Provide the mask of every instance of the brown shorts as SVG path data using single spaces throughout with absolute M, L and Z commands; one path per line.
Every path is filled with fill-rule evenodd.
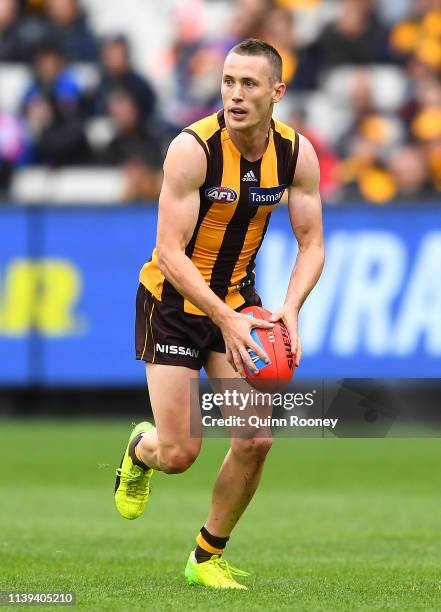
M 136 359 L 158 364 L 183 366 L 199 371 L 203 366 L 209 351 L 225 353 L 225 344 L 219 328 L 213 323 L 209 317 L 189 314 L 157 300 L 141 283 L 138 288 L 136 300 L 135 342 L 136 352 Z M 261 305 L 261 300 L 253 286 L 245 287 L 241 292 L 246 301 L 237 311 L 252 305 Z

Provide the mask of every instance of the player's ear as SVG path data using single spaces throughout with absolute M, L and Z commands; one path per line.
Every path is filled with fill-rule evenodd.
M 272 99 L 273 103 L 276 103 L 280 101 L 284 95 L 286 90 L 286 84 L 282 82 L 275 84 L 273 93 L 273 97 Z

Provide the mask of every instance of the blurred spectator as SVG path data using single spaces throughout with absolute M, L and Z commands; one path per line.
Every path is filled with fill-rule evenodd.
M 389 164 L 389 170 L 394 181 L 395 191 L 395 198 L 401 200 L 413 201 L 420 200 L 431 200 L 435 201 L 436 196 L 436 192 L 430 184 L 429 177 L 429 173 L 424 153 L 421 149 L 413 145 L 409 145 L 399 149 L 392 155 Z
M 172 70 L 175 92 L 173 98 L 167 100 L 164 110 L 166 118 L 170 125 L 179 129 L 191 123 L 216 110 L 220 93 L 221 70 L 224 55 L 220 48 L 220 44 L 214 41 L 205 41 L 204 36 L 203 11 L 195 11 L 202 3 L 197 0 L 188 0 L 181 3 L 176 14 L 176 33 L 168 54 L 169 64 Z
M 73 62 L 94 62 L 98 61 L 98 47 L 94 36 L 88 26 L 85 15 L 82 11 L 80 6 L 78 0 L 46 0 L 47 14 L 49 21 L 49 34 L 57 39 L 61 45 L 68 59 Z
M 225 34 L 220 38 L 221 50 L 224 55 L 235 45 L 246 38 L 258 38 L 263 36 L 263 30 L 269 14 L 273 7 L 273 0 L 235 0 Z
M 13 169 L 25 161 L 27 150 L 27 140 L 24 125 L 15 115 L 0 111 L 0 195 L 7 198 L 7 192 L 12 174 Z
M 282 78 L 289 89 L 304 90 L 310 90 L 317 87 L 318 79 L 318 71 L 320 67 L 317 45 L 313 44 L 303 47 L 299 46 L 296 39 L 295 22 L 294 12 L 286 8 L 276 6 L 268 12 L 261 28 L 261 38 L 275 47 L 281 55 L 283 63 L 283 71 Z
M 31 61 L 35 47 L 44 37 L 47 30 L 44 19 L 40 16 L 30 15 L 20 16 L 20 10 L 19 0 L 0 0 L 0 62 L 27 62 Z
M 348 107 L 352 110 L 352 120 L 340 139 L 337 148 L 342 160 L 339 166 L 339 175 L 343 188 L 342 193 L 345 199 L 355 199 L 361 197 L 373 203 L 384 203 L 390 200 L 395 194 L 395 189 L 392 178 L 386 168 L 386 163 L 392 153 L 405 137 L 405 133 L 400 121 L 392 114 L 386 114 L 379 111 L 375 108 L 372 74 L 368 68 L 361 68 L 353 71 L 351 78 Z
M 130 93 L 137 105 L 138 111 L 145 120 L 151 118 L 155 110 L 156 96 L 152 86 L 148 80 L 133 70 L 130 64 L 130 51 L 128 42 L 124 36 L 114 36 L 106 39 L 103 43 L 101 51 L 101 63 L 102 69 L 101 80 L 97 94 L 97 109 L 100 114 L 106 112 L 106 101 L 109 93 L 115 90 L 124 90 Z
M 48 41 L 39 47 L 35 54 L 34 65 L 34 80 L 25 92 L 22 105 L 25 116 L 33 137 L 34 154 L 32 159 L 36 163 L 43 163 L 55 166 L 85 163 L 90 160 L 90 153 L 85 136 L 83 122 L 80 109 L 80 89 L 74 78 L 66 69 L 64 56 L 58 44 L 52 41 Z
M 320 135 L 306 124 L 304 116 L 300 113 L 293 113 L 286 122 L 310 141 L 314 148 L 318 158 L 320 166 L 320 192 L 325 200 L 334 200 L 338 194 L 339 185 L 338 178 L 338 156 Z
M 422 147 L 425 153 L 428 168 L 434 188 L 441 192 L 441 84 L 439 79 L 431 78 L 420 83 L 414 101 L 413 114 L 407 117 L 410 123 L 410 131 L 411 135 Z
M 425 66 L 415 60 L 411 60 L 413 77 L 409 91 L 408 97 L 399 110 L 399 114 L 407 124 L 410 124 L 418 113 L 427 106 L 437 106 L 441 107 L 441 84 L 438 78 L 429 71 L 426 70 Z
M 352 72 L 351 76 L 348 109 L 352 114 L 352 120 L 348 128 L 343 134 L 338 144 L 338 151 L 342 157 L 350 157 L 353 153 L 354 143 L 361 139 L 369 143 L 376 155 L 382 154 L 388 155 L 393 147 L 400 141 L 402 134 L 399 121 L 393 117 L 380 112 L 375 108 L 372 75 L 369 70 L 360 68 Z
M 323 32 L 319 44 L 322 62 L 324 67 L 333 67 L 343 64 L 365 64 L 388 61 L 388 42 L 386 30 L 379 20 L 375 10 L 374 0 L 342 0 L 336 21 L 328 25 Z
M 282 58 L 283 66 L 282 80 L 289 86 L 294 77 L 297 69 L 298 61 L 295 45 L 294 32 L 294 21 L 293 14 L 287 9 L 276 7 L 271 10 L 267 15 L 264 22 L 261 35 L 263 40 L 276 47 Z
M 441 70 L 441 6 L 439 0 L 416 0 L 412 5 L 412 13 L 409 18 L 405 19 L 398 23 L 392 28 L 390 38 L 390 43 L 393 50 L 403 58 L 413 58 L 422 63 L 431 70 L 436 72 Z
M 346 186 L 345 194 L 346 198 L 356 200 L 361 198 L 375 204 L 386 204 L 394 201 L 398 201 L 414 203 L 423 200 L 434 202 L 440 197 L 430 180 L 430 173 L 423 150 L 414 145 L 406 145 L 394 151 L 389 160 L 384 163 L 375 158 L 367 159 L 364 165 L 360 164 L 353 182 Z
M 0 0 L 0 62 L 17 62 L 23 59 L 20 42 L 18 15 L 18 6 L 16 0 Z
M 121 90 L 109 94 L 108 104 L 109 114 L 114 124 L 116 133 L 110 144 L 100 153 L 100 161 L 106 164 L 123 166 L 127 182 L 126 199 L 131 200 L 156 198 L 159 194 L 162 175 L 161 170 L 163 156 L 161 139 L 143 119 L 139 111 L 135 100 L 129 93 Z
M 80 0 L 0 0 L 0 62 L 29 62 L 35 48 L 39 48 L 34 65 L 35 78 L 23 97 L 22 107 L 33 146 L 31 161 L 52 165 L 91 163 L 92 159 L 84 133 L 84 114 L 110 115 L 110 120 L 102 117 L 88 124 L 88 138 L 98 149 L 115 134 L 109 145 L 97 154 L 99 161 L 122 166 L 127 181 L 126 200 L 157 196 L 161 174 L 160 167 L 166 141 L 184 126 L 220 108 L 221 72 L 225 55 L 232 46 L 247 37 L 262 37 L 276 47 L 282 55 L 288 94 L 277 109 L 278 117 L 292 123 L 315 144 L 321 166 L 321 189 L 326 201 L 360 199 L 379 204 L 416 198 L 431 198 L 441 190 L 441 0 L 236 0 L 211 4 L 208 0 L 182 0 L 176 1 L 174 31 L 167 50 L 150 68 L 162 100 L 156 108 L 156 92 L 147 78 L 132 67 L 131 47 L 123 36 L 106 37 L 100 51 L 100 82 L 93 99 L 81 92 L 76 78 L 66 69 L 65 56 L 71 61 L 96 61 L 98 53 L 94 33 L 89 29 L 82 6 L 95 13 L 98 5 Z M 21 151 L 26 141 L 21 123 L 12 115 L 2 116 L 1 153 L 3 176 L 10 174 L 11 168 L 28 160 L 29 154 L 10 156 L 10 150 Z M 0 96 L 0 102 L 10 109 L 24 71 L 9 67 L 0 83 L 11 84 L 11 94 Z M 224 10 L 224 27 L 214 27 L 211 18 Z M 393 61 L 394 67 L 372 66 Z
M 346 192 L 347 197 L 357 199 L 361 198 L 375 204 L 386 204 L 396 201 L 414 203 L 422 200 L 434 202 L 440 197 L 430 181 L 430 174 L 423 150 L 416 145 L 406 145 L 394 151 L 385 164 L 376 160 L 359 168 L 355 182 L 350 185 Z
M 407 118 L 410 120 L 410 129 L 413 136 L 417 139 L 423 142 L 433 140 L 439 140 L 441 137 L 441 83 L 435 79 L 431 79 L 421 83 L 414 100 L 414 113 Z
M 169 101 L 165 110 L 167 119 L 170 124 L 181 128 L 217 110 L 221 104 L 220 99 L 220 87 L 223 63 L 226 54 L 236 43 L 245 38 L 260 36 L 264 22 L 273 4 L 272 0 L 235 0 L 225 32 L 214 38 L 205 37 L 203 23 L 203 11 L 196 12 L 196 8 L 203 3 L 196 0 L 186 0 L 180 4 L 176 17 L 176 35 L 169 54 L 168 60 L 173 68 L 176 93 L 173 100 Z

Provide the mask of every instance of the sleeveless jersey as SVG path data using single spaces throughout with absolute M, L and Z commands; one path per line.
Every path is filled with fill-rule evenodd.
M 267 148 L 261 159 L 251 162 L 244 158 L 231 140 L 225 125 L 224 114 L 220 111 L 193 124 L 182 130 L 194 136 L 205 152 L 207 160 L 207 170 L 204 184 L 200 188 L 200 210 L 193 234 L 184 252 L 198 269 L 206 282 L 217 295 L 232 308 L 239 308 L 245 301 L 240 290 L 246 285 L 254 284 L 254 272 L 255 258 L 264 238 L 271 214 L 280 201 L 286 188 L 292 183 L 298 158 L 299 140 L 294 130 L 281 122 L 272 120 Z M 155 248 L 151 258 L 143 267 L 140 274 L 140 281 L 159 301 L 166 302 L 190 314 L 205 315 L 202 311 L 181 295 L 165 278 L 158 266 Z

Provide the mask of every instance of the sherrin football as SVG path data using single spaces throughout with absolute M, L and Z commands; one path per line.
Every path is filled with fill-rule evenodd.
M 249 354 L 259 370 L 258 374 L 251 373 L 246 366 L 244 368 L 248 382 L 256 389 L 260 391 L 271 392 L 280 391 L 287 387 L 292 378 L 294 371 L 294 357 L 292 353 L 290 334 L 283 322 L 277 321 L 272 329 L 254 328 L 251 332 L 252 337 L 265 351 L 269 358 L 270 362 L 266 363 L 250 349 Z M 267 321 L 271 317 L 272 313 L 263 307 L 251 306 L 243 309 L 240 313 Z

